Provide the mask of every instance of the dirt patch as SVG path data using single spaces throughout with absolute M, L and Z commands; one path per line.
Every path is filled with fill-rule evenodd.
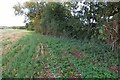
M 111 70 L 117 71 L 120 71 L 120 67 L 118 66 L 109 66 L 107 67 Z
M 75 50 L 70 50 L 69 53 L 79 58 L 80 58 L 84 56 L 83 53 L 79 52 L 81 51 Z

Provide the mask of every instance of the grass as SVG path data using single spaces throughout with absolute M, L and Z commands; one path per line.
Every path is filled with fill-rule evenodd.
M 113 65 L 118 65 L 118 61 L 117 56 L 113 55 L 110 51 L 111 50 L 110 46 L 102 43 L 92 42 L 86 40 L 84 41 L 80 41 L 71 39 L 63 38 L 59 38 L 48 36 L 41 35 L 33 32 L 30 32 L 30 33 L 19 40 L 12 46 L 11 47 L 10 51 L 9 51 L 5 54 L 3 54 L 2 59 L 3 73 L 3 77 L 13 77 L 20 78 L 25 77 L 23 78 L 38 77 L 46 77 L 65 78 L 71 77 L 86 78 L 116 78 L 118 77 L 117 72 L 113 71 L 108 69 L 108 66 Z M 79 58 L 75 55 L 72 54 L 71 55 L 69 51 L 75 51 L 75 50 L 79 51 L 83 56 Z

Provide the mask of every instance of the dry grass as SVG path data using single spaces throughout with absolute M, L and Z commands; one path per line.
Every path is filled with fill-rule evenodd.
M 0 42 L 7 42 L 9 43 L 5 45 L 1 44 L 0 51 L 1 53 L 0 54 L 2 54 L 9 50 L 11 45 L 13 44 L 19 39 L 27 33 L 27 31 L 20 30 L 6 29 L 0 29 Z

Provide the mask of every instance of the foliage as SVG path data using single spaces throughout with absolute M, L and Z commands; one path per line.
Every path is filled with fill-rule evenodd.
M 110 52 L 111 49 L 110 49 L 109 45 L 108 45 L 98 42 L 95 43 L 95 41 L 93 42 L 87 40 L 81 41 L 73 39 L 65 38 L 59 38 L 48 36 L 46 36 L 38 34 L 32 32 L 25 36 L 23 38 L 16 42 L 16 44 L 11 47 L 10 51 L 3 55 L 2 61 L 3 61 L 2 65 L 3 69 L 3 77 L 10 77 L 21 78 L 40 77 L 51 77 L 50 75 L 54 74 L 56 79 L 57 78 L 77 77 L 84 78 L 117 78 L 117 72 L 112 71 L 108 69 L 108 66 L 113 65 L 118 65 L 118 61 L 117 57 Z M 80 58 L 74 55 L 69 53 L 70 50 L 77 50 L 81 52 L 84 56 Z M 103 54 L 104 52 L 104 56 Z
M 108 19 L 112 16 L 114 16 L 114 14 L 119 13 L 119 2 L 115 3 L 114 2 L 112 3 L 106 2 L 108 3 L 102 2 L 98 2 L 92 1 L 90 2 L 85 2 L 84 1 L 83 6 L 79 6 L 78 5 L 79 2 L 66 2 L 62 3 L 58 2 L 50 2 L 46 3 L 42 2 L 25 2 L 23 6 L 19 5 L 14 7 L 15 11 L 19 13 L 20 14 L 25 14 L 29 22 L 26 24 L 29 24 L 30 25 L 26 27 L 33 30 L 34 30 L 41 33 L 49 35 L 62 36 L 74 38 L 78 39 L 85 38 L 89 39 L 96 38 L 101 40 L 105 40 L 105 36 L 103 36 L 107 33 L 104 33 L 104 27 L 103 25 L 108 21 L 112 19 Z M 23 13 L 23 9 L 27 9 L 30 11 L 26 14 L 27 13 Z M 80 9 L 78 8 L 80 7 Z M 105 11 L 106 10 L 108 11 Z
M 15 14 L 18 15 L 24 15 L 25 17 L 25 21 L 23 22 L 27 23 L 26 26 L 28 30 L 33 30 L 33 29 L 37 31 L 36 27 L 37 27 L 38 24 L 39 26 L 39 22 L 40 20 L 39 19 L 41 18 L 41 14 L 43 10 L 43 8 L 45 5 L 45 3 L 43 2 L 40 3 L 36 2 L 26 2 L 22 5 L 19 4 L 21 3 L 16 4 L 13 8 L 15 9 Z
M 64 27 L 65 27 L 67 22 L 67 18 L 70 16 L 69 13 L 69 12 L 61 3 L 49 2 L 44 9 L 43 14 L 42 12 L 42 17 L 40 23 L 41 21 L 41 25 L 43 29 L 43 33 L 46 32 L 44 33 L 56 35 L 62 33 L 64 29 Z
M 112 3 L 108 2 L 100 2 L 90 1 L 92 2 L 87 2 L 81 3 L 84 5 L 78 6 L 79 5 L 77 4 L 81 2 L 66 2 L 62 3 L 58 2 L 50 2 L 46 3 L 42 2 L 25 2 L 23 6 L 20 5 L 20 4 L 14 7 L 15 11 L 18 14 L 26 14 L 24 15 L 28 18 L 25 19 L 29 22 L 26 24 L 26 28 L 29 30 L 35 30 L 36 32 L 48 35 L 61 36 L 78 39 L 87 39 L 91 40 L 92 39 L 96 39 L 101 40 L 113 45 L 113 48 L 116 43 L 117 47 L 118 47 L 120 43 L 120 38 L 119 34 L 120 26 L 119 24 L 120 20 L 118 17 L 118 16 L 114 19 L 113 19 L 116 14 L 120 15 L 119 8 L 120 10 L 119 2 Z M 27 13 L 25 13 L 24 10 L 27 9 L 30 11 Z M 113 25 L 112 28 L 110 27 L 111 23 L 111 22 L 115 23 L 111 25 Z M 113 35 L 115 34 L 118 35 L 117 38 Z M 107 30 L 109 31 L 106 31 L 106 27 L 110 28 L 108 29 Z M 116 32 L 117 30 L 117 33 L 114 33 L 114 28 Z M 115 28 L 113 27 L 118 26 Z M 110 30 L 111 28 L 113 30 Z M 116 39 L 113 39 L 114 38 Z

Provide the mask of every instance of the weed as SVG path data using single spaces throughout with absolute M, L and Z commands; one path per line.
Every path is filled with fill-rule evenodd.
M 110 47 L 107 45 L 103 43 L 85 41 L 75 40 L 63 38 L 59 38 L 48 36 L 41 35 L 33 32 L 32 32 L 28 34 L 30 35 L 25 36 L 18 41 L 12 46 L 10 51 L 9 51 L 5 54 L 3 54 L 2 65 L 5 68 L 3 72 L 3 77 L 15 77 L 19 78 L 24 77 L 47 77 L 66 78 L 70 77 L 93 78 L 116 78 L 118 77 L 116 72 L 114 71 L 109 70 L 107 67 L 110 65 L 118 65 L 118 61 L 117 56 L 113 55 L 110 51 Z M 81 52 L 80 53 L 85 56 L 83 56 L 79 58 L 73 55 L 76 50 Z M 72 51 L 72 55 L 70 52 L 68 51 Z M 54 76 L 50 76 L 53 74 L 54 74 Z M 75 53 L 76 55 L 78 54 L 76 53 Z

